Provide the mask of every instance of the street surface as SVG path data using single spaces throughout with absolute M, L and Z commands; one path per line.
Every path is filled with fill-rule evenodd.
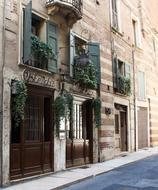
M 125 166 L 122 166 L 109 172 L 99 175 L 68 187 L 63 189 L 64 190 L 158 190 L 158 155 L 154 155 L 145 159 L 129 164 Z M 84 168 L 83 171 L 84 173 Z

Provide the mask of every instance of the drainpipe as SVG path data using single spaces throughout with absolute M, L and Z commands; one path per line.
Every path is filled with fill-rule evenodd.
M 3 89 L 4 81 L 3 77 L 4 79 L 4 75 L 5 59 L 5 14 L 6 0 L 3 0 L 3 8 L 2 12 L 3 10 L 2 16 L 3 14 L 2 19 L 3 20 L 2 23 L 3 26 L 2 31 L 2 64 L 1 71 L 2 69 L 1 82 L 2 85 L 1 88 L 2 95 L 1 100 L 1 110 L 0 110 L 2 118 L 1 117 L 2 121 L 1 119 L 2 126 L 1 129 L 1 145 L 0 149 L 1 153 L 1 177 L 0 181 L 2 186 L 3 184 L 3 173 L 2 175 L 3 171 L 2 172 L 3 168 L 3 158 L 2 160 L 3 154 L 2 156 L 3 148 L 3 142 L 2 144 L 3 140 Z
M 136 128 L 137 124 L 137 113 L 136 98 L 136 89 L 135 84 L 136 86 L 135 79 L 135 49 L 133 49 L 132 52 L 132 56 L 133 70 L 133 89 L 134 103 L 134 132 L 135 136 L 134 134 L 135 140 L 135 152 L 137 149 L 137 144 L 136 146 L 137 142 L 136 144 L 137 140 L 137 131 L 136 133 L 137 127 Z
M 110 34 L 110 38 L 111 52 L 111 60 L 112 74 L 112 82 L 113 80 L 113 74 L 114 76 L 113 69 L 113 61 L 112 63 L 113 57 L 113 53 L 115 53 L 114 44 L 114 40 L 112 34 L 112 17 L 111 13 L 112 15 L 111 11 L 112 7 L 111 9 L 111 0 L 109 0 L 109 22 L 110 20 L 109 24 L 110 30 L 109 29 Z M 113 95 L 113 99 L 114 101 L 114 93 Z M 113 106 L 114 106 L 114 102 L 113 101 Z M 113 124 L 114 126 L 114 122 L 113 120 Z M 114 140 L 115 142 L 115 138 L 114 136 Z

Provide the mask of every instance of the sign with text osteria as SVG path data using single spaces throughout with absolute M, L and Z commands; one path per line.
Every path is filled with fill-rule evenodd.
M 44 87 L 55 88 L 57 87 L 56 81 L 50 76 L 48 75 L 50 74 L 43 74 L 42 72 L 42 74 L 35 71 L 33 71 L 29 69 L 25 69 L 23 72 L 23 80 L 24 80 L 29 83 L 32 84 L 42 86 Z

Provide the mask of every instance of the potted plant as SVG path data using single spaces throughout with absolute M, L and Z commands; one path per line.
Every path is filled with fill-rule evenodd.
M 31 42 L 32 58 L 32 66 L 33 66 L 43 69 L 47 69 L 48 60 L 53 58 L 54 56 L 55 58 L 55 55 L 51 47 L 47 44 L 41 41 L 40 40 L 37 36 L 33 35 L 31 37 Z
M 118 82 L 118 89 L 117 87 L 118 92 L 124 95 L 130 95 L 131 91 L 131 83 L 130 78 L 126 77 L 122 75 L 119 75 L 117 82 Z

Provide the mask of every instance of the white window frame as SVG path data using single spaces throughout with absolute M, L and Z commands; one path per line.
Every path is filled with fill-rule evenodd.
M 122 33 L 121 23 L 120 8 L 120 0 L 116 0 L 117 15 L 118 29 L 117 29 L 113 26 L 113 15 L 112 4 L 112 0 L 110 0 L 110 15 L 111 27 L 115 29 L 115 30 L 118 30 L 119 33 Z
M 137 74 L 139 76 L 137 77 L 138 83 L 138 89 L 137 87 L 138 91 L 138 99 L 141 100 L 145 100 L 146 98 L 146 81 L 145 72 L 140 70 L 139 70 Z M 138 80 L 140 80 L 139 75 L 140 77 L 140 73 L 143 74 L 144 78 L 144 97 L 141 97 L 141 92 L 142 86 L 140 81 Z
M 133 40 L 133 45 L 135 45 L 135 47 L 141 48 L 142 47 L 141 36 L 141 27 L 139 18 L 133 15 L 132 14 L 132 19 L 131 19 L 133 34 L 135 31 L 135 37 L 136 39 L 133 38 L 134 42 Z M 133 24 L 133 20 L 135 23 L 135 30 L 134 32 Z M 133 35 L 134 37 L 134 34 Z

